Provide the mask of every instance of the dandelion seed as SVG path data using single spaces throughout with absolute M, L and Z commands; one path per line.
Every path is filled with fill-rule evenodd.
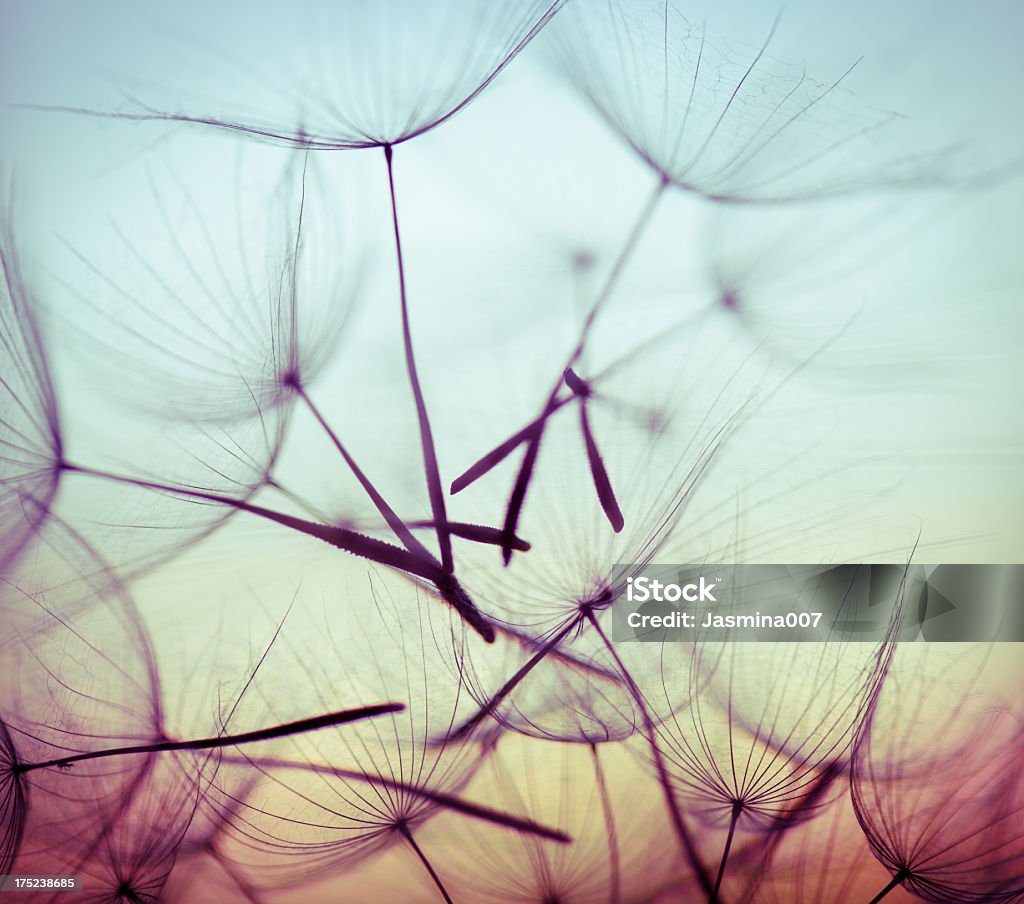
M 4 526 L 0 538 L 0 574 L 5 573 L 42 525 L 56 497 L 63 451 L 59 407 L 51 378 L 47 350 L 37 303 L 26 280 L 14 238 L 10 208 L 10 190 L 5 187 L 0 197 L 0 346 L 6 360 L 0 378 L 0 519 Z
M 983 691 L 982 676 L 999 664 L 1000 657 L 985 658 L 996 649 L 929 644 L 925 660 L 918 657 L 918 668 L 893 686 L 882 689 L 881 702 L 864 727 L 853 757 L 850 778 L 855 813 L 875 857 L 886 867 L 892 878 L 871 900 L 880 901 L 899 886 L 927 901 L 997 902 L 1018 900 L 1024 892 L 1021 876 L 1024 859 L 1024 788 L 1019 767 L 1024 732 L 1019 711 L 1000 699 L 998 692 Z M 955 698 L 950 692 L 955 687 L 961 691 Z M 1010 675 L 1020 673 L 1015 663 Z
M 308 156 L 295 155 L 283 169 L 261 165 L 259 154 L 210 160 L 211 178 L 240 188 L 231 202 L 198 197 L 199 180 L 170 171 L 163 178 L 149 177 L 149 197 L 142 191 L 130 210 L 115 219 L 112 248 L 68 243 L 74 265 L 58 276 L 67 294 L 79 303 L 71 312 L 93 368 L 110 374 L 110 392 L 126 399 L 133 409 L 170 421 L 238 429 L 250 421 L 262 421 L 265 432 L 274 435 L 277 421 L 286 420 L 301 391 L 310 388 L 337 351 L 349 324 L 361 270 L 351 237 L 342 233 L 320 198 L 328 192 Z M 135 378 L 126 386 L 122 376 L 129 368 Z M 266 181 L 270 188 L 252 188 Z
M 370 7 L 352 0 L 337 4 L 316 4 L 307 9 L 312 14 L 300 20 L 288 9 L 285 21 L 276 20 L 270 10 L 253 22 L 254 30 L 273 41 L 268 57 L 237 60 L 245 75 L 242 98 L 231 98 L 232 78 L 225 72 L 214 81 L 227 96 L 211 103 L 209 87 L 204 85 L 203 100 L 178 95 L 165 103 L 158 97 L 134 99 L 121 111 L 78 110 L 74 112 L 122 120 L 187 123 L 299 149 L 346 150 L 397 145 L 417 137 L 448 121 L 476 100 L 558 12 L 562 0 L 525 0 L 496 7 L 481 0 L 432 4 L 428 9 L 408 0 L 390 0 Z M 297 46 L 303 51 L 270 62 L 267 58 Z M 221 36 L 231 48 L 235 31 Z M 229 70 L 232 51 L 222 48 Z M 262 106 L 254 109 L 254 95 Z
M 494 575 L 483 563 L 471 568 L 471 595 L 492 601 L 496 623 L 513 630 L 503 645 L 507 658 L 468 663 L 468 673 L 474 680 L 470 687 L 482 707 L 459 732 L 492 719 L 515 730 L 547 739 L 598 743 L 631 736 L 643 722 L 633 698 L 601 636 L 592 629 L 592 618 L 608 624 L 610 610 L 624 593 L 628 579 L 657 557 L 685 518 L 685 513 L 720 451 L 738 425 L 732 416 L 710 413 L 695 435 L 682 439 L 670 433 L 645 435 L 611 404 L 602 413 L 608 434 L 617 433 L 619 442 L 609 452 L 623 480 L 622 507 L 628 529 L 616 537 L 603 536 L 593 523 L 603 507 L 600 498 L 591 511 L 593 476 L 565 463 L 578 457 L 566 449 L 565 425 L 552 424 L 549 429 L 555 461 L 562 460 L 562 473 L 541 484 L 544 506 L 529 522 L 533 546 L 530 556 L 517 566 Z M 678 347 L 669 342 L 635 371 L 609 369 L 602 397 L 631 400 L 663 358 L 671 358 Z M 568 378 L 581 390 L 584 385 L 575 374 Z M 639 657 L 631 665 L 644 668 Z
M 64 462 L 62 471 L 100 478 L 123 488 L 160 490 L 227 509 L 217 525 L 240 508 L 257 512 L 247 501 L 262 487 L 284 488 L 273 474 L 291 408 L 299 403 L 312 414 L 408 554 L 386 549 L 382 544 L 349 531 L 305 523 L 260 507 L 261 515 L 322 538 L 347 551 L 396 564 L 404 562 L 421 577 L 433 576 L 437 591 L 485 634 L 490 632 L 452 574 L 451 549 L 440 565 L 397 515 L 323 416 L 311 395 L 310 384 L 334 348 L 349 312 L 328 281 L 301 279 L 308 243 L 304 225 L 310 214 L 306 197 L 307 157 L 299 174 L 287 173 L 285 183 L 297 183 L 287 206 L 288 227 L 280 248 L 271 247 L 266 288 L 257 290 L 247 269 L 248 255 L 241 252 L 240 273 L 231 278 L 217 251 L 218 243 L 204 226 L 199 233 L 205 246 L 201 254 L 212 257 L 205 274 L 171 229 L 178 268 L 185 274 L 185 289 L 174 288 L 129 242 L 132 257 L 150 288 L 144 301 L 89 265 L 105 290 L 127 301 L 142 319 L 137 325 L 119 328 L 130 337 L 141 338 L 158 388 L 146 393 L 151 402 L 166 392 L 180 399 L 181 415 L 191 420 L 240 421 L 255 420 L 259 431 L 271 434 L 266 458 L 255 471 L 255 480 L 225 493 L 221 485 L 248 463 L 241 454 L 229 455 L 230 472 L 209 467 L 212 485 L 183 480 L 178 494 L 165 474 L 138 479 L 107 470 Z M 435 495 L 435 530 L 447 537 L 449 533 L 442 499 Z M 190 215 L 203 221 L 186 189 L 182 189 Z M 220 337 L 239 334 L 237 348 L 224 347 Z M 169 302 L 154 310 L 152 291 Z M 170 227 L 162 197 L 155 199 Z
M 33 769 L 33 763 L 86 755 L 104 747 L 137 744 L 139 737 L 159 737 L 162 714 L 157 675 L 148 640 L 130 601 L 79 537 L 51 517 L 45 532 L 34 539 L 31 558 L 21 557 L 22 581 L 7 580 L 0 587 L 5 616 L 0 645 L 4 750 L 4 857 L 26 872 L 47 873 L 45 864 L 55 849 L 69 856 L 85 851 L 103 826 L 115 817 L 124 796 L 146 771 L 147 759 L 77 761 L 72 769 Z
M 654 710 L 668 713 L 656 731 L 661 756 L 653 765 L 664 763 L 684 810 L 707 826 L 725 827 L 726 835 L 709 901 L 717 901 L 737 831 L 777 832 L 820 813 L 838 792 L 849 751 L 861 726 L 869 719 L 882 685 L 901 623 L 906 569 L 893 568 L 896 574 L 883 598 L 861 596 L 850 577 L 841 585 L 825 584 L 802 594 L 785 569 L 746 588 L 739 584 L 733 592 L 737 609 L 749 613 L 776 597 L 828 613 L 832 642 L 770 643 L 713 642 L 701 638 L 695 645 L 665 644 L 662 686 L 646 690 Z M 870 613 L 872 604 L 881 604 L 884 632 L 880 643 L 850 641 L 850 626 Z M 680 683 L 680 676 L 709 674 L 707 683 L 689 698 L 677 699 L 694 681 Z
M 212 752 L 316 731 L 403 710 L 403 703 L 378 704 L 304 718 L 252 731 L 181 740 L 172 740 L 165 726 L 162 692 L 148 637 L 129 597 L 122 591 L 114 595 L 107 580 L 99 592 L 89 576 L 104 570 L 81 538 L 66 528 L 50 550 L 49 579 L 56 579 L 61 565 L 65 579 L 41 597 L 14 585 L 4 585 L 3 603 L 10 616 L 0 648 L 4 679 L 2 719 L 3 861 L 35 874 L 75 874 L 122 836 L 118 844 L 133 845 L 139 832 L 124 830 L 124 823 L 139 819 L 138 806 L 144 792 L 159 797 L 173 793 L 152 777 L 159 768 L 157 754 L 171 754 L 168 776 L 184 779 L 190 788 L 205 782 L 204 771 L 217 766 Z M 157 845 L 168 843 L 159 817 L 165 808 L 156 805 L 146 821 Z M 154 867 L 143 847 L 137 866 L 145 871 Z M 88 607 L 74 599 L 79 593 L 92 596 Z M 83 610 L 73 621 L 63 610 Z
M 558 11 L 562 0 L 543 0 L 511 8 L 478 2 L 468 12 L 465 5 L 433 10 L 425 22 L 414 15 L 416 5 L 390 4 L 372 9 L 353 2 L 333 12 L 342 19 L 342 33 L 361 36 L 342 58 L 350 69 L 339 80 L 341 91 L 365 87 L 364 74 L 373 73 L 369 95 L 361 93 L 323 101 L 327 130 L 323 135 L 315 128 L 240 121 L 233 117 L 179 114 L 147 109 L 141 113 L 99 113 L 83 110 L 74 111 L 125 120 L 152 120 L 190 123 L 218 128 L 260 140 L 313 150 L 383 148 L 387 168 L 397 265 L 406 369 L 419 427 L 426 482 L 443 570 L 454 574 L 450 535 L 447 528 L 443 486 L 425 398 L 421 387 L 413 347 L 393 165 L 393 148 L 442 124 L 474 101 Z M 411 62 L 407 48 L 425 48 L 427 33 L 445 50 Z M 383 120 L 364 100 L 385 98 Z M 505 546 L 510 550 L 513 530 L 506 530 Z M 317 97 L 318 91 L 302 90 L 302 98 Z M 331 63 L 338 61 L 337 48 L 332 48 Z
M 802 65 L 778 61 L 769 52 L 779 20 L 772 24 L 761 47 L 744 47 L 691 20 L 674 3 L 655 0 L 625 3 L 588 0 L 570 6 L 549 31 L 552 58 L 607 123 L 662 179 L 686 191 L 714 201 L 730 203 L 791 201 L 893 186 L 921 185 L 936 177 L 935 157 L 905 155 L 887 159 L 872 144 L 875 134 L 901 119 L 896 113 L 874 111 L 845 89 L 857 61 L 820 82 L 807 73 Z
M 884 877 L 884 872 L 874 859 L 867 844 L 859 837 L 847 786 L 845 794 L 831 805 L 826 813 L 786 831 L 777 844 L 769 845 L 766 852 L 759 842 L 754 857 L 742 866 L 747 878 L 741 893 L 728 896 L 728 900 L 762 900 L 768 904 L 816 904 L 827 901 L 834 902 L 857 897 L 854 889 L 880 887 L 885 879 L 876 879 L 875 872 Z
M 504 815 L 464 804 L 456 797 L 479 767 L 487 753 L 473 744 L 429 744 L 431 739 L 442 735 L 463 710 L 464 687 L 453 650 L 471 641 L 458 618 L 441 620 L 439 610 L 427 606 L 406 585 L 375 577 L 367 593 L 365 576 L 354 590 L 376 605 L 349 608 L 346 618 L 335 616 L 326 624 L 303 606 L 289 617 L 289 625 L 252 688 L 264 706 L 284 718 L 295 708 L 358 694 L 399 689 L 407 707 L 402 713 L 350 733 L 330 732 L 282 742 L 278 751 L 270 757 L 253 756 L 248 762 L 264 779 L 239 805 L 230 831 L 232 860 L 255 889 L 267 889 L 338 872 L 395 844 L 403 845 L 418 858 L 426 876 L 447 896 L 446 882 L 416 837 L 419 828 L 440 811 L 504 823 Z M 300 593 L 304 599 L 317 598 L 314 575 L 306 568 Z M 333 569 L 329 580 L 337 593 L 338 574 Z M 312 659 L 305 651 L 315 647 L 319 653 Z M 287 677 L 302 674 L 298 686 Z

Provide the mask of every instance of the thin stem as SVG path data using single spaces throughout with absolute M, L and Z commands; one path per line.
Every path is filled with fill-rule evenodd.
M 448 529 L 452 535 L 478 543 L 489 545 L 498 545 L 501 541 L 501 530 L 486 525 L 457 521 L 448 521 Z M 421 529 L 434 529 L 436 523 L 431 519 L 406 520 L 405 525 L 412 530 Z M 532 548 L 530 543 L 517 537 L 514 543 L 514 548 L 518 551 L 528 551 Z
M 573 670 L 615 684 L 619 683 L 620 677 L 614 669 L 600 665 L 585 657 L 574 653 L 570 650 L 559 647 L 549 648 L 548 653 L 552 658 Z M 534 649 L 543 644 L 548 643 L 541 637 L 536 637 L 521 630 L 508 625 L 498 623 L 498 631 L 524 649 Z M 573 626 L 579 626 L 579 618 L 575 617 L 572 622 Z
M 321 522 L 326 523 L 332 521 L 332 516 L 317 507 L 308 499 L 281 483 L 274 477 L 268 476 L 266 480 L 266 487 L 272 489 L 307 513 Z
M 598 295 L 584 321 L 577 344 L 572 354 L 563 368 L 562 373 L 575 364 L 583 353 L 590 332 L 601 310 L 611 294 L 635 248 L 650 222 L 659 203 L 670 183 L 668 179 L 661 178 L 636 220 Z
M 614 660 L 630 693 L 640 710 L 644 725 L 644 734 L 650 748 L 655 767 L 674 831 L 688 861 L 703 889 L 710 894 L 713 888 L 712 884 L 674 797 L 669 773 L 664 761 L 664 757 L 657 743 L 655 727 L 642 692 L 637 685 L 592 611 L 588 611 L 586 615 Z
M 439 890 L 446 904 L 454 904 L 453 900 L 447 891 L 442 881 L 430 862 L 421 849 L 415 841 L 411 832 L 406 825 L 403 823 L 398 826 L 398 830 L 403 836 L 419 859 Z
M 454 569 L 450 536 L 447 525 L 446 508 L 434 441 L 414 355 L 409 316 L 402 244 L 399 227 L 393 169 L 393 147 L 385 143 L 384 149 L 388 175 L 399 282 L 404 351 L 407 374 L 414 399 L 418 421 L 427 487 L 441 555 L 442 568 L 449 573 L 453 573 Z
M 520 430 L 479 459 L 453 481 L 450 490 L 453 495 L 466 488 L 499 464 L 520 446 L 532 438 L 545 416 L 541 414 Z M 553 413 L 576 399 L 574 395 L 560 397 L 551 408 Z
M 479 479 L 503 461 L 517 449 L 532 438 L 539 424 L 547 419 L 542 412 L 521 429 L 480 458 L 453 481 L 450 491 L 453 496 Z M 704 312 L 684 317 L 664 331 L 636 345 L 598 371 L 590 380 L 591 385 L 608 378 L 643 354 L 677 333 L 680 328 L 694 325 L 706 316 Z M 552 410 L 552 415 L 570 403 L 580 401 L 576 394 L 558 396 Z
M 709 897 L 709 904 L 718 904 L 720 887 L 723 880 L 727 863 L 734 837 L 738 821 L 742 812 L 742 803 L 734 802 L 732 809 L 728 832 L 714 886 Z
M 619 904 L 621 892 L 621 866 L 617 830 L 605 773 L 600 760 L 597 744 L 591 743 L 590 747 L 594 764 L 595 774 L 607 835 L 610 877 L 609 886 L 609 904 Z
M 221 505 L 252 514 L 320 539 L 335 547 L 386 566 L 410 573 L 436 583 L 449 578 L 433 561 L 425 561 L 400 548 L 345 528 L 315 523 L 222 494 L 199 489 L 151 481 L 65 462 L 62 470 L 126 485 Z
M 904 881 L 909 876 L 901 870 L 895 874 L 887 885 L 878 892 L 871 900 L 868 904 L 877 904 Z
M 224 763 L 265 770 L 291 770 L 368 784 L 401 792 L 467 817 L 519 833 L 527 834 L 560 844 L 570 844 L 573 839 L 561 830 L 543 825 L 533 820 L 516 816 L 468 801 L 456 795 L 434 790 L 414 782 L 407 782 L 374 773 L 367 773 L 320 764 L 270 757 L 249 757 L 243 754 L 228 754 L 223 759 Z
M 429 559 L 433 558 L 425 547 L 416 539 L 407 526 L 381 495 L 350 454 L 335 431 L 330 426 L 318 408 L 300 385 L 295 390 L 307 407 L 324 430 L 351 471 L 370 498 L 379 513 L 402 544 L 412 553 Z
M 308 732 L 390 713 L 403 711 L 406 705 L 399 703 L 385 703 L 330 713 L 240 734 L 185 741 L 164 741 L 141 745 L 125 746 L 95 751 L 34 763 L 21 764 L 15 768 L 22 773 L 44 768 L 57 767 L 62 768 L 78 762 L 116 756 L 184 750 L 191 751 L 243 745 L 265 740 Z
M 447 742 L 460 742 L 467 738 L 481 722 L 493 714 L 501 704 L 512 692 L 533 670 L 550 653 L 561 644 L 562 640 L 579 626 L 581 618 L 578 616 L 572 620 L 548 641 L 521 667 L 465 722 L 458 728 L 448 734 Z
M 629 234 L 582 326 L 577 343 L 562 369 L 547 398 L 528 446 L 509 500 L 504 527 L 505 539 L 502 550 L 504 563 L 508 566 L 512 551 L 511 542 L 516 533 L 519 516 L 523 507 L 548 418 L 557 410 L 557 403 L 565 372 L 576 364 L 582 355 L 591 331 L 601 310 L 614 289 L 628 261 L 651 219 L 670 182 L 662 178 L 640 213 Z
M 387 567 L 413 575 L 431 583 L 442 600 L 454 609 L 488 643 L 495 641 L 495 630 L 476 606 L 452 573 L 448 572 L 431 556 L 425 559 L 399 547 L 342 527 L 315 523 L 224 495 L 203 490 L 144 480 L 64 462 L 63 470 L 127 485 L 222 505 L 250 513 L 321 540 L 336 548 Z
M 820 776 L 814 781 L 809 792 L 775 823 L 775 827 L 770 838 L 759 855 L 760 865 L 757 869 L 749 871 L 750 875 L 740 899 L 744 901 L 753 900 L 753 895 L 771 861 L 784 838 L 788 837 L 788 829 L 809 813 L 838 777 L 843 774 L 843 768 L 837 760 L 825 766 Z

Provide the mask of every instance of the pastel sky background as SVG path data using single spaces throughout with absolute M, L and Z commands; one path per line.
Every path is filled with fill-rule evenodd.
M 913 548 L 922 562 L 1020 562 L 1024 551 L 1024 118 L 1020 114 L 1024 5 L 1013 0 L 823 3 L 793 0 L 783 10 L 769 53 L 829 83 L 863 57 L 843 87 L 865 108 L 904 114 L 876 139 L 880 173 L 887 157 L 947 149 L 944 184 L 792 206 L 719 206 L 674 192 L 640 246 L 587 352 L 595 368 L 683 319 L 668 351 L 639 352 L 624 387 L 653 408 L 667 398 L 683 432 L 710 411 L 720 418 L 764 386 L 777 386 L 724 452 L 669 551 L 675 561 L 697 561 L 713 552 L 748 561 L 903 561 Z M 175 407 L 145 389 L 152 359 L 108 326 L 148 307 L 185 334 L 194 327 L 173 312 L 186 257 L 210 280 L 241 284 L 241 248 L 258 255 L 294 221 L 296 153 L 197 128 L 131 123 L 16 107 L 19 103 L 127 111 L 134 99 L 168 111 L 243 96 L 255 110 L 284 88 L 331 95 L 327 81 L 303 82 L 310 61 L 345 55 L 345 36 L 317 28 L 302 3 L 276 14 L 258 3 L 158 5 L 0 0 L 0 172 L 14 187 L 16 236 L 51 327 L 56 373 L 71 454 L 111 468 L 139 461 L 187 474 L 191 458 L 210 451 L 180 419 L 161 418 Z M 483 96 L 450 123 L 394 151 L 415 336 L 446 481 L 534 415 L 572 343 L 584 309 L 653 184 L 653 175 L 546 62 L 542 37 Z M 405 516 L 428 516 L 401 352 L 384 162 L 378 150 L 318 154 L 310 164 L 307 276 L 352 316 L 313 393 L 362 461 L 370 461 Z M 188 725 L 203 690 L 245 670 L 300 585 L 316 610 L 332 581 L 364 578 L 259 525 L 235 519 L 228 530 L 142 581 L 137 592 L 175 696 L 173 716 Z M 367 516 L 367 503 L 308 418 L 298 420 L 284 459 L 295 485 L 339 521 Z M 165 517 L 141 498 L 108 496 L 104 487 L 71 486 L 61 500 L 118 554 L 132 518 Z M 764 2 L 684 4 L 688 16 L 756 50 L 779 10 Z M 429 899 L 404 852 L 375 862 L 347 881 Z M 499 521 L 510 472 L 457 498 L 451 510 L 467 520 Z M 535 495 L 532 526 L 558 521 L 573 477 Z M 457 865 L 462 836 L 439 821 L 428 837 Z M 589 498 L 571 539 L 582 546 L 603 523 Z M 620 793 L 629 794 L 638 758 L 614 751 Z M 723 286 L 734 287 L 745 305 L 743 320 L 721 308 Z M 609 441 L 609 462 L 628 461 L 633 432 Z M 865 898 L 887 878 L 873 860 L 865 868 Z M 312 331 L 333 314 L 323 299 L 312 308 Z M 535 768 L 550 779 L 571 768 L 557 763 Z M 409 48 L 410 61 L 430 60 L 429 48 Z M 123 556 L 149 553 L 150 534 Z M 478 786 L 488 795 L 501 783 L 491 775 Z

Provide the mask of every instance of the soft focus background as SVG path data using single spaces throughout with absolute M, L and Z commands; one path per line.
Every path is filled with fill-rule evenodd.
M 672 188 L 623 273 L 578 369 L 587 376 L 626 356 L 607 392 L 623 404 L 599 424 L 613 481 L 627 499 L 648 444 L 665 458 L 755 397 L 659 556 L 666 561 L 1016 563 L 1024 546 L 1024 306 L 1021 253 L 1024 145 L 1019 105 L 1023 8 L 1013 1 L 826 4 L 787 2 L 767 53 L 829 84 L 861 60 L 842 85 L 841 105 L 900 114 L 873 135 L 860 190 L 838 197 L 769 205 L 722 204 Z M 113 111 L 290 110 L 293 129 L 317 118 L 335 97 L 362 20 L 310 4 L 135 4 L 0 0 L 0 167 L 9 184 L 19 256 L 42 306 L 70 457 L 99 467 L 200 484 L 207 467 L 257 468 L 269 428 L 254 418 L 221 431 L 213 415 L 251 404 L 232 382 L 255 341 L 243 314 L 215 310 L 198 287 L 241 295 L 291 249 L 305 165 L 301 330 L 322 365 L 309 393 L 403 518 L 429 518 L 415 420 L 404 370 L 385 163 L 380 149 L 304 153 L 189 124 L 127 121 L 22 105 Z M 445 484 L 536 414 L 656 177 L 553 63 L 558 41 L 543 32 L 477 100 L 451 120 L 394 150 L 414 338 Z M 330 693 L 384 692 L 372 679 L 374 594 L 415 597 L 403 581 L 273 526 L 241 516 L 166 562 L 159 561 L 201 530 L 205 512 L 149 493 L 65 481 L 60 512 L 126 574 L 152 640 L 172 733 L 198 732 L 243 683 L 283 620 L 250 712 L 252 725 L 287 719 L 300 700 L 335 708 Z M 526 840 L 441 813 L 416 834 L 458 901 L 702 901 L 688 882 L 639 737 L 594 748 L 507 735 L 462 789 L 466 796 L 561 827 L 579 840 L 553 865 Z M 769 879 L 755 890 L 724 884 L 725 901 L 868 901 L 890 878 L 866 848 L 848 798 L 784 839 Z M 569 426 L 542 466 L 521 530 L 543 556 L 542 538 L 555 535 L 566 571 L 609 530 L 587 484 L 583 447 Z M 306 410 L 289 420 L 277 474 L 329 522 L 376 528 L 375 512 Z M 434 901 L 437 894 L 408 848 L 398 846 L 306 885 L 252 891 L 257 901 Z M 735 43 L 737 59 L 749 59 L 769 34 L 778 11 L 765 2 L 697 3 L 679 9 Z M 181 857 L 165 891 L 171 902 L 246 900 L 217 853 Z M 509 463 L 450 501 L 453 518 L 499 525 L 514 471 Z M 497 549 L 471 547 L 460 564 L 468 586 L 508 588 L 517 578 L 502 574 Z M 1021 677 L 1015 658 L 978 650 L 974 676 L 1001 693 Z M 451 46 L 428 43 L 391 48 L 394 65 L 452 67 Z M 601 762 L 617 824 L 619 898 L 611 897 L 606 810 L 594 763 Z M 340 96 L 364 96 L 370 116 L 387 117 L 388 82 L 369 72 Z M 922 183 L 888 186 L 886 161 L 919 154 Z M 453 4 L 438 4 L 462 48 L 474 32 Z M 915 650 L 896 657 L 907 674 L 940 667 Z M 246 870 L 258 856 L 232 840 L 222 849 Z M 756 864 L 758 836 L 743 838 L 736 864 Z M 433 4 L 410 4 L 394 14 L 409 17 L 438 15 Z

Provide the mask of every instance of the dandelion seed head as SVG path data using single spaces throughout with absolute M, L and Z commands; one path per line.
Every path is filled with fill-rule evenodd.
M 1000 659 L 968 656 L 960 645 L 929 645 L 928 653 L 955 679 L 967 677 L 976 688 L 952 702 L 934 699 L 945 696 L 946 685 L 927 681 L 930 669 L 921 671 L 911 682 L 883 689 L 880 706 L 864 729 L 851 764 L 850 782 L 854 811 L 874 855 L 906 889 L 927 901 L 1010 901 L 1024 893 L 1020 877 L 1024 853 L 1024 832 L 1021 827 L 1024 790 L 1018 765 L 1024 739 L 1018 707 L 1004 703 L 994 691 L 977 683 L 984 673 L 997 667 Z
M 829 77 L 816 77 L 801 64 L 772 58 L 771 39 L 780 23 L 765 25 L 766 40 L 762 46 L 743 46 L 716 33 L 712 24 L 692 20 L 675 3 L 586 1 L 571 4 L 553 24 L 547 36 L 551 57 L 605 121 L 661 178 L 692 194 L 723 203 L 794 200 L 851 193 L 884 185 L 922 184 L 925 173 L 936 171 L 934 158 L 892 155 L 889 159 L 871 143 L 875 132 L 899 122 L 896 114 L 872 109 L 845 88 L 857 62 L 853 61 Z
M 46 341 L 38 303 L 30 289 L 13 233 L 10 191 L 4 185 L 0 190 L 0 347 L 5 357 L 4 369 L 0 379 L 0 520 L 5 525 L 0 541 L 0 575 L 9 567 L 42 526 L 55 499 L 62 471 L 63 443 L 57 397 L 51 376 Z
M 390 0 L 372 5 L 346 0 L 342 3 L 309 3 L 304 17 L 296 17 L 290 8 L 282 19 L 270 9 L 250 18 L 248 37 L 261 44 L 260 53 L 237 54 L 237 23 L 211 16 L 203 42 L 208 53 L 195 56 L 193 67 L 207 82 L 169 93 L 167 85 L 153 86 L 113 112 L 81 111 L 128 121 L 154 121 L 221 130 L 256 141 L 304 150 L 344 150 L 390 147 L 417 137 L 448 121 L 476 100 L 559 10 L 563 0 L 535 0 L 497 5 L 477 0 L 424 4 L 402 0 Z M 189 48 L 172 47 L 179 55 Z

